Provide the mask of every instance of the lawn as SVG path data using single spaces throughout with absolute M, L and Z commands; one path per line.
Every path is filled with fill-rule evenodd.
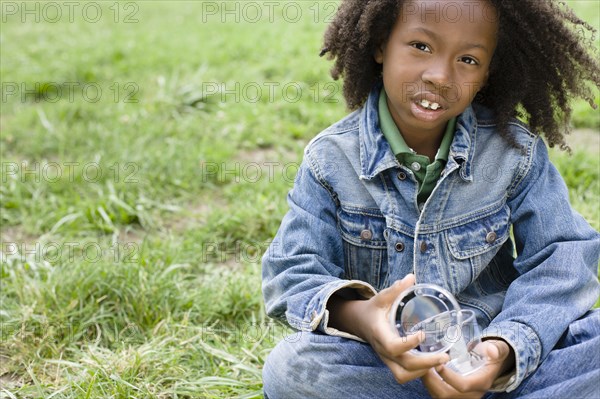
M 272 346 L 290 331 L 265 317 L 260 289 L 260 260 L 287 208 L 284 196 L 291 187 L 305 145 L 316 133 L 346 114 L 339 83 L 329 77 L 330 62 L 318 57 L 322 34 L 338 1 L 306 1 L 294 2 L 176 1 L 0 2 L 1 143 L 0 398 L 261 398 L 261 365 Z M 573 138 L 573 157 L 552 149 L 552 159 L 565 177 L 573 205 L 596 229 L 600 228 L 600 134 L 600 114 L 578 102 L 574 122 L 579 130 Z M 596 1 L 570 1 L 594 27 L 600 25 Z

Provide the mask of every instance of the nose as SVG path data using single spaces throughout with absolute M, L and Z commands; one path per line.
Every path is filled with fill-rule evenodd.
M 445 60 L 432 60 L 426 67 L 423 71 L 422 75 L 422 79 L 424 83 L 430 84 L 438 88 L 449 87 L 452 77 L 452 68 L 450 63 Z

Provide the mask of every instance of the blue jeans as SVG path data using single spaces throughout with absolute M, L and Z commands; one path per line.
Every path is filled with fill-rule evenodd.
M 299 332 L 288 337 L 279 343 L 268 356 L 263 372 L 265 398 L 276 399 L 341 398 L 414 399 L 431 397 L 419 379 L 401 385 L 395 381 L 393 375 L 368 344 L 339 337 L 315 333 Z M 600 398 L 600 310 L 588 312 L 585 316 L 572 323 L 545 360 L 541 363 L 536 371 L 522 382 L 517 389 L 509 393 L 487 393 L 485 399 L 526 398 L 563 398 L 567 399 Z

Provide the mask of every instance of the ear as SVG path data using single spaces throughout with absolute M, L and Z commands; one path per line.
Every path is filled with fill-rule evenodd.
M 376 48 L 374 54 L 373 54 L 375 61 L 379 64 L 383 64 L 383 44 L 382 44 Z
M 484 76 L 484 79 L 481 87 L 485 87 L 487 85 L 490 72 L 489 67 Z

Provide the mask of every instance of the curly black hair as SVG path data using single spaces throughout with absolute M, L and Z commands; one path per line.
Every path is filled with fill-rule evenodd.
M 569 101 L 574 98 L 584 98 L 596 110 L 590 84 L 600 87 L 600 68 L 594 43 L 596 31 L 593 27 L 576 16 L 566 4 L 550 0 L 488 0 L 497 10 L 499 26 L 497 46 L 492 60 L 488 82 L 473 100 L 494 110 L 500 134 L 516 147 L 516 140 L 510 135 L 508 124 L 513 116 L 524 120 L 536 134 L 543 134 L 550 146 L 558 145 L 563 149 L 569 150 L 564 137 L 569 133 L 569 121 L 572 110 Z M 343 92 L 348 108 L 352 110 L 362 106 L 374 85 L 381 81 L 382 66 L 376 62 L 373 53 L 386 42 L 405 0 L 343 0 L 332 22 L 324 34 L 324 46 L 320 55 L 328 54 L 328 58 L 335 61 L 331 73 L 334 79 L 344 78 Z

